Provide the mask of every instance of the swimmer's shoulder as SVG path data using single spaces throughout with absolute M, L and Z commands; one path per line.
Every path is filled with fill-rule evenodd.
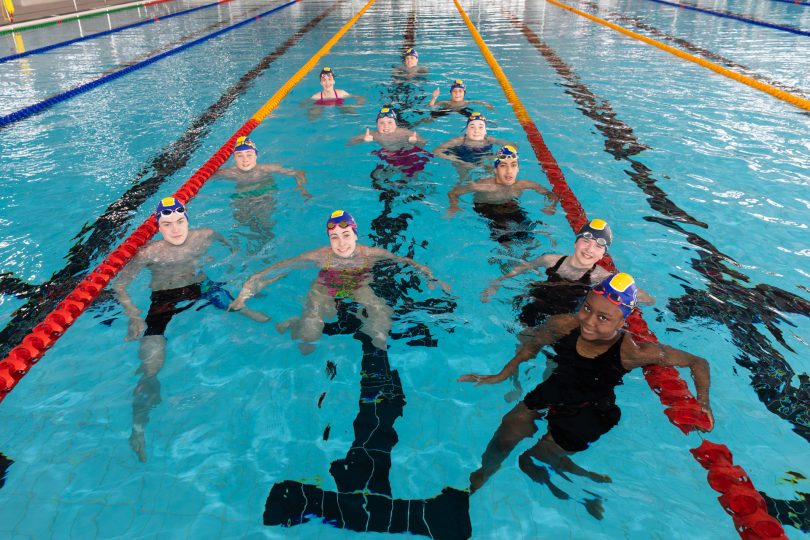
M 532 261 L 532 264 L 538 267 L 542 267 L 547 268 L 552 266 L 558 262 L 565 255 L 557 254 L 544 254 Z

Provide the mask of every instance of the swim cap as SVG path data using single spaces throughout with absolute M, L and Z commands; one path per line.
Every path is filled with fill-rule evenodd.
M 175 212 L 183 214 L 188 221 L 187 211 L 184 204 L 180 200 L 173 197 L 167 197 L 162 199 L 157 206 L 155 214 L 157 223 L 159 224 L 161 216 L 168 216 Z
M 395 111 L 389 107 L 382 107 L 378 113 L 377 119 L 384 118 L 392 118 L 395 120 L 397 119 L 397 115 Z
M 450 89 L 451 91 L 456 88 L 460 88 L 466 92 L 466 87 L 463 81 L 458 79 L 452 83 Z
M 320 77 L 326 74 L 330 74 L 335 78 L 336 78 L 336 74 L 332 69 L 331 67 L 326 67 L 326 66 L 321 69 L 319 77 Z
M 601 295 L 620 309 L 626 318 L 633 310 L 637 303 L 638 289 L 632 276 L 626 273 L 618 273 L 607 278 L 593 287 L 591 291 L 596 294 Z
M 582 227 L 577 233 L 576 237 L 577 239 L 581 237 L 596 241 L 597 245 L 604 247 L 606 249 L 612 244 L 612 232 L 608 223 L 601 219 L 593 219 Z
M 327 234 L 332 230 L 339 226 L 341 228 L 346 228 L 351 227 L 354 231 L 356 235 L 358 234 L 357 229 L 357 225 L 353 217 L 349 213 L 342 210 L 335 210 L 327 221 L 326 224 Z
M 417 58 L 417 60 L 419 56 L 417 51 L 413 48 L 409 48 L 402 54 L 403 59 L 408 56 L 413 56 Z
M 234 152 L 239 151 L 243 151 L 252 150 L 258 154 L 257 148 L 254 142 L 250 139 L 244 136 L 239 136 L 236 141 L 234 148 Z
M 494 166 L 497 168 L 502 160 L 518 160 L 518 156 L 517 149 L 509 145 L 507 145 L 500 148 L 496 154 L 494 162 Z
M 482 113 L 478 112 L 474 112 L 472 113 L 471 113 L 467 120 L 467 125 L 468 125 L 473 121 L 482 121 L 486 124 L 487 123 L 487 119 L 486 118 Z

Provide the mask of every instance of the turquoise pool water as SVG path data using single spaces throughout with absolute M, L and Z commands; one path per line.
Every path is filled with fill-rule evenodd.
M 371 145 L 347 146 L 348 139 L 363 132 L 380 106 L 393 102 L 411 123 L 425 117 L 430 91 L 460 77 L 468 83 L 468 98 L 491 102 L 492 135 L 516 142 L 522 150 L 521 177 L 547 184 L 520 125 L 451 2 L 379 0 L 322 61 L 338 72 L 338 87 L 367 98 L 355 111 L 323 110 L 316 120 L 302 104 L 319 88 L 312 72 L 253 133 L 262 160 L 306 171 L 312 199 L 304 202 L 291 180 L 280 176 L 267 231 L 250 230 L 229 182 L 211 180 L 189 206 L 192 225 L 213 227 L 239 249 L 216 251 L 206 273 L 235 294 L 252 271 L 325 243 L 321 224 L 336 206 L 352 212 L 359 221 L 361 240 L 416 258 L 453 286 L 453 296 L 431 289 L 411 269 L 378 269 L 378 292 L 396 310 L 388 354 L 376 353 L 350 334 L 325 335 L 308 356 L 272 325 L 299 313 L 315 270 L 294 271 L 250 303 L 274 317 L 265 326 L 201 303 L 171 320 L 159 395 L 145 431 L 147 463 L 140 463 L 129 446 L 138 344 L 124 341 L 127 319 L 111 296 L 99 298 L 1 404 L 0 452 L 10 460 L 0 495 L 0 532 L 13 538 L 41 537 L 340 538 L 358 535 L 315 518 L 290 528 L 262 524 L 269 496 L 278 510 L 278 486 L 295 486 L 304 493 L 368 491 L 370 523 L 422 516 L 431 535 L 442 538 L 453 509 L 466 508 L 468 479 L 503 415 L 512 408 L 507 384 L 479 389 L 454 382 L 461 373 L 497 371 L 513 354 L 517 327 L 512 298 L 525 290 L 532 276 L 512 280 L 486 305 L 479 300 L 486 283 L 523 258 L 569 250 L 574 238 L 562 212 L 541 214 L 542 197 L 525 194 L 520 203 L 544 234 L 504 247 L 491 239 L 488 224 L 462 199 L 462 213 L 447 221 L 447 193 L 459 180 L 454 167 L 435 158 L 412 176 L 380 160 Z M 727 444 L 754 482 L 781 509 L 807 492 L 808 396 L 808 181 L 810 117 L 799 109 L 552 6 L 537 1 L 463 4 L 516 89 L 586 211 L 613 224 L 615 261 L 658 300 L 643 315 L 661 341 L 710 359 L 716 428 L 707 438 Z M 240 90 L 233 85 L 332 3 L 304 1 L 0 130 L 3 165 L 0 177 L 0 307 L 4 352 L 71 279 L 93 267 L 153 209 L 159 197 L 172 193 L 363 5 L 344 1 Z M 520 472 L 516 458 L 530 443 L 521 444 L 487 485 L 468 499 L 468 517 L 474 538 L 735 538 L 733 526 L 688 450 L 700 444 L 700 435 L 684 436 L 669 423 L 640 373 L 632 372 L 617 393 L 622 421 L 574 461 L 613 478 L 608 484 L 554 478 L 573 500 L 560 500 Z M 7 114 L 225 21 L 238 21 L 279 4 L 236 2 L 0 66 L 0 114 Z M 570 4 L 662 40 L 671 35 L 751 69 L 770 81 L 808 91 L 808 38 L 637 0 Z M 708 6 L 810 30 L 810 9 L 776 2 L 706 2 Z M 392 68 L 406 45 L 415 45 L 429 74 L 406 85 L 392 78 Z M 462 131 L 464 117 L 448 115 L 417 126 L 431 149 Z M 74 23 L 22 33 L 28 49 L 78 36 Z M 520 371 L 524 393 L 543 380 L 542 355 Z M 129 290 L 142 310 L 149 305 L 148 277 L 142 274 Z M 807 533 L 807 513 L 783 518 L 790 539 Z M 579 502 L 601 498 L 605 517 L 597 521 Z M 375 472 L 364 471 L 361 455 L 374 447 Z M 373 506 L 390 494 L 396 518 Z M 0 36 L 10 54 L 13 38 Z M 346 513 L 346 523 L 367 523 Z

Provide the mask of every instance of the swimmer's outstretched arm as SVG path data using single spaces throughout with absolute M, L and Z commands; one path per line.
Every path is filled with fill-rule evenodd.
M 459 146 L 464 143 L 464 137 L 456 137 L 441 144 L 431 152 L 438 157 L 452 161 L 463 163 L 467 163 L 448 150 L 451 148 Z
M 580 324 L 575 314 L 565 314 L 551 317 L 533 333 L 532 338 L 521 346 L 515 355 L 502 369 L 498 374 L 490 375 L 484 375 L 472 373 L 461 376 L 456 382 L 475 382 L 477 386 L 483 384 L 495 384 L 505 380 L 517 371 L 520 364 L 537 356 L 542 347 L 553 343 L 569 333 Z
M 489 287 L 482 292 L 481 299 L 484 303 L 489 302 L 489 297 L 497 291 L 502 281 L 512 278 L 529 271 L 535 270 L 541 267 L 548 268 L 558 261 L 561 255 L 551 254 L 546 254 L 517 266 L 508 273 L 492 281 Z
M 449 204 L 447 217 L 451 217 L 461 210 L 458 204 L 460 196 L 477 191 L 478 191 L 476 183 L 474 182 L 468 184 L 455 186 L 448 194 Z
M 307 178 L 305 172 L 302 170 L 287 168 L 277 164 L 268 164 L 267 170 L 273 172 L 277 172 L 284 175 L 296 178 L 297 188 L 301 193 L 305 200 L 312 198 L 312 196 L 306 189 Z
M 412 259 L 407 257 L 399 256 L 385 249 L 373 247 L 368 247 L 368 256 L 380 260 L 391 260 L 395 262 L 409 265 L 415 268 L 424 274 L 429 280 L 434 281 L 440 285 L 442 289 L 449 293 L 451 290 L 450 285 L 443 281 L 438 279 L 433 275 L 432 270 L 428 267 L 419 263 Z
M 325 253 L 331 248 L 322 248 L 310 251 L 295 257 L 283 260 L 268 267 L 254 274 L 246 281 L 235 300 L 229 305 L 228 310 L 239 310 L 245 307 L 247 300 L 262 290 L 264 287 L 286 275 L 282 274 L 266 279 L 261 279 L 267 274 L 275 270 L 286 268 L 298 265 L 303 266 L 310 266 L 310 263 L 318 263 L 324 261 Z
M 429 107 L 433 107 L 436 105 L 436 101 L 439 95 L 440 95 L 440 91 L 438 87 L 433 91 L 432 96 L 432 98 L 429 103 Z
M 559 202 L 559 197 L 543 186 L 538 183 L 528 181 L 528 188 L 546 197 L 548 204 L 544 207 L 543 212 L 548 215 L 552 215 L 554 213 L 556 204 Z
M 479 104 L 483 105 L 489 109 L 490 110 L 494 110 L 494 106 L 491 103 L 479 100 L 464 100 L 469 104 Z
M 364 134 L 358 135 L 351 138 L 348 142 L 349 146 L 363 142 L 371 142 L 374 140 L 374 136 L 377 132 L 376 129 L 373 133 L 368 127 Z
M 658 343 L 643 343 L 639 345 L 630 340 L 624 340 L 629 343 L 622 346 L 622 364 L 624 368 L 629 370 L 638 367 L 643 367 L 649 365 L 659 365 L 669 367 L 686 367 L 690 369 L 695 386 L 697 400 L 703 410 L 708 416 L 710 424 L 706 431 L 711 431 L 714 426 L 714 420 L 709 398 L 710 376 L 709 364 L 706 359 L 676 348 Z

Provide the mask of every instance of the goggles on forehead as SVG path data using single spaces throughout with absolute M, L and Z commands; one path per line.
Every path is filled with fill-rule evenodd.
M 181 205 L 171 208 L 164 208 L 159 211 L 160 215 L 164 216 L 168 216 L 175 212 L 183 214 L 187 212 L 183 205 Z
M 590 231 L 586 231 L 577 236 L 584 239 L 589 240 L 595 241 L 598 246 L 602 247 L 607 248 L 607 240 L 601 237 L 597 237 L 592 233 Z
M 455 80 L 451 85 L 450 90 L 451 88 L 451 91 L 457 88 L 459 88 L 465 91 L 466 91 L 466 87 L 462 80 Z
M 381 109 L 380 110 L 377 116 L 378 119 L 383 118 L 392 118 L 396 120 L 397 116 L 395 111 L 390 108 L 386 107 Z
M 635 306 L 635 301 L 632 301 L 630 305 L 623 302 L 621 296 L 615 292 L 607 291 L 604 286 L 600 283 L 593 287 L 591 291 L 599 295 L 603 296 L 609 301 L 615 305 L 619 306 L 623 306 L 632 310 Z
M 320 77 L 322 77 L 325 75 L 332 75 L 334 79 L 335 75 L 335 74 L 333 70 L 329 67 L 323 67 L 320 73 Z
M 467 121 L 467 125 L 474 121 L 481 121 L 485 123 L 486 125 L 487 120 L 485 116 L 481 113 L 479 112 L 474 112 L 468 117 Z
M 327 230 L 332 230 L 339 226 L 342 229 L 353 227 L 352 223 L 348 221 L 338 221 L 340 222 L 329 221 L 326 226 Z

